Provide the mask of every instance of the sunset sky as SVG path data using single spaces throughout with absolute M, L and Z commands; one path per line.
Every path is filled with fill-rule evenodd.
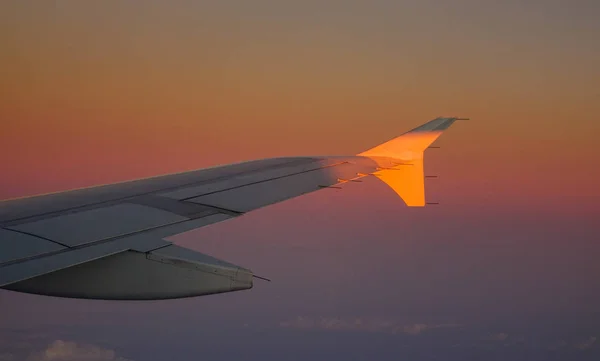
M 441 177 L 428 182 L 427 197 L 441 205 L 411 210 L 376 180 L 315 193 L 174 238 L 177 242 L 249 268 L 274 280 L 249 291 L 187 300 L 138 303 L 82 301 L 0 292 L 0 360 L 49 359 L 43 350 L 72 352 L 64 360 L 78 359 L 76 352 L 102 352 L 102 360 L 178 360 L 281 359 L 377 360 L 382 359 L 596 360 L 600 355 L 600 261 L 600 151 L 600 2 L 593 0 L 563 0 L 281 1 L 42 1 L 8 0 L 0 2 L 0 200 L 260 158 L 290 155 L 354 155 L 438 116 L 471 117 L 452 126 L 425 155 L 426 171 Z

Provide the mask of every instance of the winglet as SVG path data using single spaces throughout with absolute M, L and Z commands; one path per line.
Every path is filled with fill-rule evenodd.
M 393 158 L 403 160 L 422 159 L 423 151 L 431 144 L 448 128 L 457 120 L 469 119 L 468 118 L 446 117 L 440 117 L 413 129 L 387 142 L 381 144 L 375 147 L 358 154 L 362 156 L 372 157 L 376 156 Z
M 389 141 L 363 152 L 357 155 L 372 158 L 391 158 L 398 161 L 394 167 L 381 169 L 372 174 L 384 182 L 398 194 L 408 206 L 421 207 L 426 205 L 424 185 L 423 160 L 424 152 L 439 136 L 457 120 L 468 119 L 453 117 L 448 118 L 440 117 L 413 129 Z M 406 168 L 407 163 L 413 165 Z

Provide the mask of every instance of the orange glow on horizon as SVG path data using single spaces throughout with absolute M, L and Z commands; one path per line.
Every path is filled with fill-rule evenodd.
M 594 206 L 600 196 L 600 171 L 597 147 L 600 79 L 597 67 L 600 51 L 596 37 L 600 24 L 592 17 L 567 19 L 567 14 L 550 14 L 551 7 L 536 9 L 548 16 L 518 17 L 481 5 L 441 7 L 436 2 L 391 2 L 378 6 L 358 2 L 336 9 L 313 4 L 280 2 L 266 13 L 259 7 L 225 5 L 218 2 L 191 2 L 175 6 L 167 2 L 145 6 L 122 2 L 38 2 L 0 1 L 0 18 L 5 26 L 0 33 L 0 42 L 5 45 L 0 90 L 0 161 L 2 168 L 0 198 L 29 195 L 193 169 L 251 159 L 284 156 L 357 154 L 441 114 L 458 114 L 471 117 L 435 142 L 443 149 L 427 151 L 425 172 L 442 175 L 428 195 L 439 187 L 447 197 L 472 204 L 484 201 L 496 204 L 523 205 L 531 209 Z M 503 1 L 498 8 L 513 6 Z

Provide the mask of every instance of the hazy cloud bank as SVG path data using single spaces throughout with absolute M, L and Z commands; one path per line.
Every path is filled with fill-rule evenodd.
M 591 336 L 591 337 L 576 344 L 575 343 L 575 348 L 577 348 L 581 350 L 585 350 L 590 348 L 593 347 L 597 340 L 597 338 L 593 336 Z
M 115 351 L 88 344 L 79 344 L 75 342 L 57 340 L 52 343 L 43 351 L 34 353 L 29 356 L 28 361 L 133 361 L 116 355 Z
M 407 324 L 400 323 L 395 321 L 378 319 L 362 318 L 345 319 L 324 317 L 315 318 L 299 316 L 294 319 L 286 321 L 280 322 L 279 327 L 301 329 L 316 329 L 338 331 L 381 332 L 395 334 L 401 333 L 413 335 L 417 335 L 429 330 L 443 328 L 454 328 L 462 326 L 458 324 L 427 324 L 423 323 Z

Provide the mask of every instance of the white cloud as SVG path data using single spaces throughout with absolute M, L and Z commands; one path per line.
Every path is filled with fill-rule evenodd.
M 506 333 L 494 333 L 496 334 L 491 334 L 485 337 L 484 336 L 484 340 L 497 341 L 504 341 L 510 336 Z
M 568 345 L 566 341 L 561 339 L 562 340 L 560 340 L 554 344 L 550 345 L 548 348 L 548 350 L 553 351 L 566 347 Z
M 597 339 L 596 337 L 592 336 L 587 339 L 580 342 L 574 345 L 574 347 L 581 350 L 585 350 L 591 348 L 595 343 Z
M 403 330 L 405 333 L 414 335 L 419 334 L 424 331 L 432 327 L 430 327 L 426 324 L 412 324 L 414 325 L 410 325 L 404 326 Z
M 567 342 L 563 340 L 560 340 L 557 344 L 558 347 L 563 347 L 567 346 Z
M 391 333 L 395 334 L 400 333 L 415 335 L 419 334 L 427 330 L 439 328 L 454 327 L 461 326 L 457 324 L 433 324 L 433 325 L 421 323 L 411 324 L 404 324 L 389 320 L 366 318 L 355 318 L 351 319 L 329 318 L 325 317 L 317 318 L 299 316 L 294 319 L 282 322 L 281 321 L 280 326 L 285 328 L 308 329 L 320 329 L 325 330 L 348 331 L 375 332 Z
M 43 351 L 32 354 L 28 359 L 30 361 L 130 361 L 130 360 L 117 356 L 113 350 L 107 349 L 92 345 L 86 344 L 80 344 L 68 341 L 57 340 L 52 343 Z

